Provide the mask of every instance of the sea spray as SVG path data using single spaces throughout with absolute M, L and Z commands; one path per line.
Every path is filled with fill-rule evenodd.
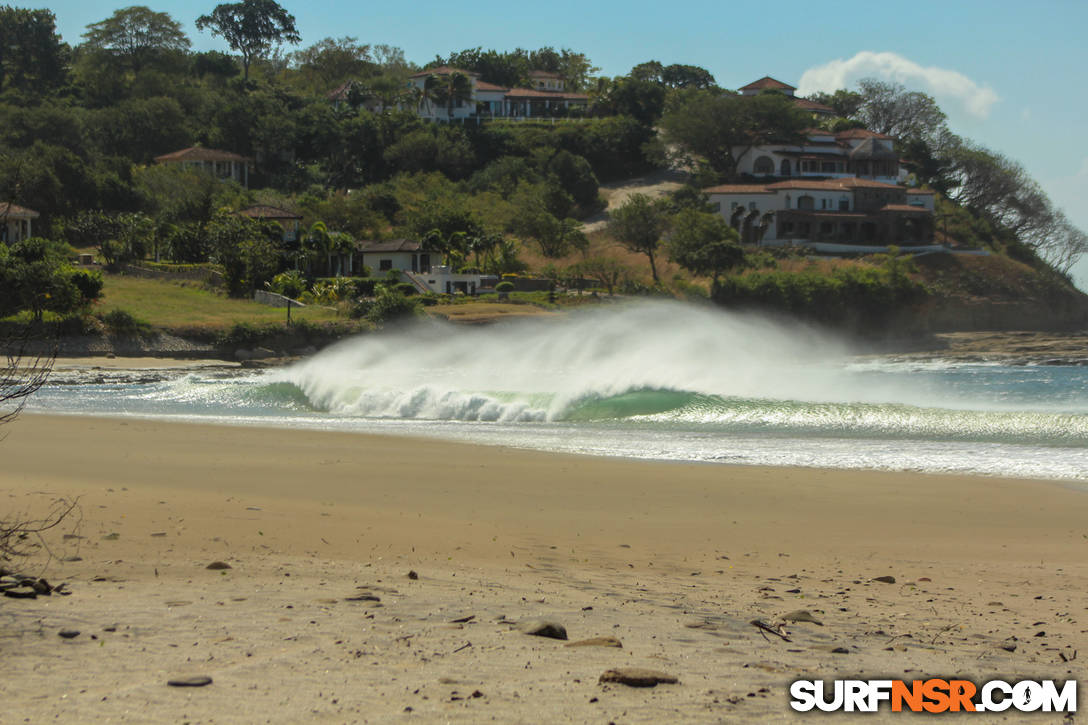
M 706 395 L 831 400 L 847 385 L 841 364 L 847 351 L 845 345 L 805 327 L 778 325 L 761 318 L 676 303 L 646 302 L 581 312 L 562 318 L 526 319 L 484 328 L 467 328 L 437 322 L 423 323 L 393 334 L 369 335 L 346 341 L 282 373 L 282 378 L 300 387 L 319 410 L 356 415 L 504 420 L 557 420 L 585 398 L 603 399 L 638 390 L 669 390 Z

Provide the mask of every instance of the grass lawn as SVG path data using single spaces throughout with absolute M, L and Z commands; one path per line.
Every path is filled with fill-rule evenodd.
M 534 305 L 491 302 L 473 302 L 457 304 L 440 304 L 424 308 L 431 314 L 442 317 L 454 322 L 484 322 L 522 316 L 531 316 L 550 315 L 555 313 Z
M 103 314 L 116 309 L 121 309 L 159 329 L 227 329 L 238 323 L 261 324 L 285 321 L 286 310 L 262 305 L 250 300 L 234 299 L 215 294 L 195 285 L 185 285 L 175 282 L 119 275 L 104 275 L 103 296 L 94 311 Z M 334 311 L 318 307 L 292 308 L 292 319 L 315 323 L 335 321 L 338 317 Z

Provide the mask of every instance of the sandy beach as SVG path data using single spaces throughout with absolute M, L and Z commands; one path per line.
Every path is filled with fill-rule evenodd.
M 56 497 L 79 498 L 79 514 L 46 538 L 52 552 L 20 563 L 25 571 L 66 585 L 72 595 L 0 600 L 0 641 L 5 709 L 14 722 L 764 722 L 802 719 L 788 707 L 788 684 L 797 678 L 962 676 L 972 680 L 1078 677 L 1088 656 L 1088 497 L 1083 490 L 1050 482 L 925 475 L 677 464 L 580 457 L 396 437 L 26 414 L 5 429 L 0 489 L 8 512 L 40 512 Z M 606 669 L 633 666 L 665 671 L 680 682 L 643 689 L 597 682 Z M 568 642 L 523 634 L 518 626 L 541 617 L 564 625 Z M 780 639 L 749 624 L 757 618 L 774 625 L 795 610 L 807 610 L 821 623 L 785 622 Z M 167 679 L 206 674 L 214 683 L 200 688 L 168 688 Z M 623 646 L 566 646 L 575 641 L 615 637 Z M 975 721 L 1019 721 L 1023 715 L 1007 714 Z M 71 640 L 57 637 L 63 628 L 81 632 Z

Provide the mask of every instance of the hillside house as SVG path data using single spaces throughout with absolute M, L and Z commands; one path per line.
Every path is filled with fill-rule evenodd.
M 865 178 L 892 184 L 899 183 L 907 175 L 900 165 L 898 154 L 893 150 L 893 137 L 858 128 L 836 133 L 812 127 L 804 132 L 806 139 L 801 145 L 770 144 L 756 147 L 734 147 L 738 175 L 754 177 L 799 178 Z
M 297 242 L 300 238 L 300 227 L 302 216 L 286 210 L 271 206 L 263 205 L 254 205 L 235 212 L 239 216 L 245 217 L 259 221 L 273 221 L 283 228 L 282 241 L 286 243 Z
M 875 180 L 851 177 L 815 180 L 791 180 L 762 184 L 728 184 L 703 189 L 724 218 L 740 231 L 743 243 L 771 246 L 797 244 L 830 253 L 872 251 L 892 245 L 904 247 L 933 245 L 933 229 L 934 195 L 931 191 L 912 189 Z
M 160 164 L 175 165 L 190 169 L 200 169 L 219 178 L 232 180 L 248 188 L 249 168 L 252 162 L 248 158 L 232 152 L 200 147 L 192 147 L 155 157 L 155 161 Z
M 36 211 L 7 202 L 2 202 L 0 206 L 0 241 L 9 245 L 13 244 L 33 236 L 32 222 L 41 215 Z
M 738 89 L 739 93 L 743 96 L 752 97 L 768 91 L 781 93 L 794 100 L 795 106 L 818 116 L 836 116 L 834 109 L 826 105 L 795 96 L 796 88 L 773 78 L 766 76 Z
M 586 94 L 566 92 L 564 80 L 558 74 L 541 71 L 533 71 L 529 74 L 532 88 L 510 88 L 482 81 L 477 73 L 441 66 L 416 73 L 409 78 L 411 86 L 422 91 L 429 76 L 445 78 L 454 73 L 461 73 L 470 79 L 472 89 L 471 98 L 463 100 L 459 99 L 454 101 L 452 119 L 461 121 L 499 118 L 516 119 L 551 117 L 568 113 L 571 109 L 587 107 L 589 99 Z M 449 109 L 440 101 L 424 99 L 416 110 L 423 119 L 442 121 L 450 120 Z

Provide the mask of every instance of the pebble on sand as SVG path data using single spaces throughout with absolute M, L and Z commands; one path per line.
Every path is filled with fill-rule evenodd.
M 521 625 L 519 628 L 521 632 L 526 634 L 563 640 L 568 640 L 567 633 L 563 625 L 553 621 L 545 620 L 532 620 Z
M 656 670 L 640 668 L 619 668 L 608 670 L 600 676 L 599 683 L 617 683 L 635 687 L 653 687 L 659 684 L 678 684 L 680 680 L 675 676 Z
M 167 685 L 174 687 L 202 687 L 213 683 L 213 679 L 208 676 L 192 676 L 188 677 L 176 678 L 168 680 Z
M 601 636 L 568 643 L 566 647 L 595 646 L 621 648 L 623 647 L 622 643 L 618 638 L 607 636 Z
M 213 561 L 206 566 L 206 569 L 211 570 L 226 570 L 233 568 L 228 563 L 221 561 Z

